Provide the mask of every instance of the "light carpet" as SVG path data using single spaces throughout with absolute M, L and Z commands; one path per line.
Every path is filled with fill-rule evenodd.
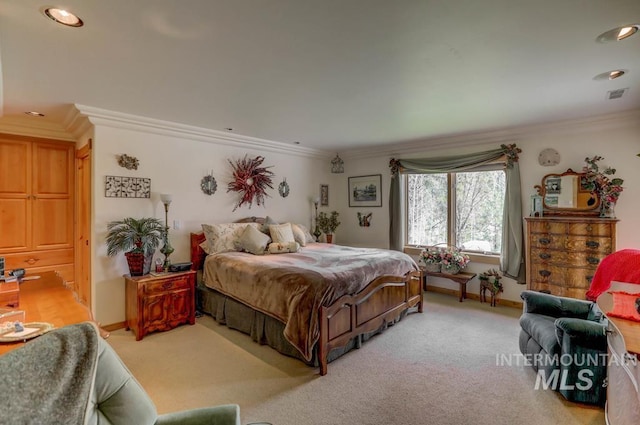
M 502 306 L 492 307 L 469 299 L 460 304 L 456 298 L 438 293 L 425 293 L 425 312 L 411 314 L 394 326 L 364 344 L 360 350 L 355 350 L 329 364 L 328 375 L 320 377 L 317 370 L 251 341 L 249 337 L 220 325 L 207 316 L 198 319 L 195 326 L 182 326 L 171 331 L 150 334 L 137 343 L 132 333 L 122 330 L 113 332 L 108 340 L 151 397 L 161 413 L 197 407 L 229 403 L 240 404 L 242 423 L 265 421 L 275 425 L 336 424 L 388 425 L 393 424 L 510 424 L 593 424 L 604 424 L 603 409 L 568 402 L 557 392 L 534 388 L 537 374 L 518 360 L 519 310 Z M 509 358 L 514 358 L 511 366 L 498 363 Z

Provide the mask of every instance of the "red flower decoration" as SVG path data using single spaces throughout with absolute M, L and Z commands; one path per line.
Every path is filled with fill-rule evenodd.
M 230 160 L 228 160 L 233 169 L 233 176 L 234 180 L 228 184 L 227 192 L 231 191 L 242 192 L 242 196 L 235 206 L 233 212 L 239 207 L 246 203 L 251 208 L 255 197 L 257 205 L 263 205 L 265 196 L 267 196 L 266 191 L 267 187 L 272 188 L 272 177 L 275 174 L 267 169 L 272 167 L 263 167 L 261 166 L 265 158 L 261 156 L 252 159 L 248 159 L 246 155 L 243 160 L 238 160 L 235 164 Z

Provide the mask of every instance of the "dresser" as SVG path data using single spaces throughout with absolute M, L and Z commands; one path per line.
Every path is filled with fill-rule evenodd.
M 616 241 L 616 219 L 589 217 L 555 216 L 551 217 L 525 217 L 525 239 L 527 289 L 538 291 L 545 291 L 555 295 L 583 299 L 599 263 L 607 255 L 615 251 Z
M 146 275 L 137 277 L 125 276 L 126 329 L 133 331 L 138 342 L 147 334 L 154 331 L 165 331 L 174 328 L 183 323 L 195 324 L 195 271 L 185 271 L 187 272 L 164 273 L 158 276 Z
M 635 425 L 640 423 L 640 394 L 639 390 L 640 380 L 640 364 L 638 364 L 638 355 L 640 351 L 640 322 L 614 317 L 608 314 L 614 309 L 614 298 L 611 292 L 618 291 L 629 293 L 640 293 L 640 285 L 624 283 L 613 282 L 610 289 L 597 298 L 597 304 L 608 318 L 607 333 L 608 354 L 607 379 L 607 399 L 605 415 L 607 425 Z

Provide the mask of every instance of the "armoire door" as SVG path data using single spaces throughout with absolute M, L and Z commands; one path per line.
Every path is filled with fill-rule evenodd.
M 31 151 L 31 142 L 10 140 L 0 138 L 0 254 L 25 251 L 31 249 L 32 234 L 31 219 L 32 206 L 31 197 L 32 172 Z

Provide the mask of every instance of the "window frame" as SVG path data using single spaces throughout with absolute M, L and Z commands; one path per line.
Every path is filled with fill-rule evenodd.
M 456 217 L 456 211 L 455 207 L 456 203 L 456 175 L 463 172 L 446 172 L 447 176 L 447 239 L 446 243 L 457 245 L 454 222 Z M 423 248 L 429 247 L 429 245 L 408 245 L 407 241 L 409 240 L 408 231 L 408 219 L 409 215 L 408 194 L 409 187 L 408 180 L 409 175 L 429 174 L 427 173 L 405 173 L 401 175 L 404 180 L 402 185 L 404 193 L 403 200 L 404 216 L 403 220 L 404 246 L 404 252 L 418 255 Z M 478 261 L 493 264 L 499 264 L 500 260 L 501 252 L 491 253 L 462 250 L 470 256 L 472 261 Z M 494 163 L 493 166 L 486 167 L 481 170 L 471 170 L 468 172 L 503 171 L 506 181 L 506 175 L 504 163 Z M 433 173 L 436 174 L 446 174 L 444 173 Z

